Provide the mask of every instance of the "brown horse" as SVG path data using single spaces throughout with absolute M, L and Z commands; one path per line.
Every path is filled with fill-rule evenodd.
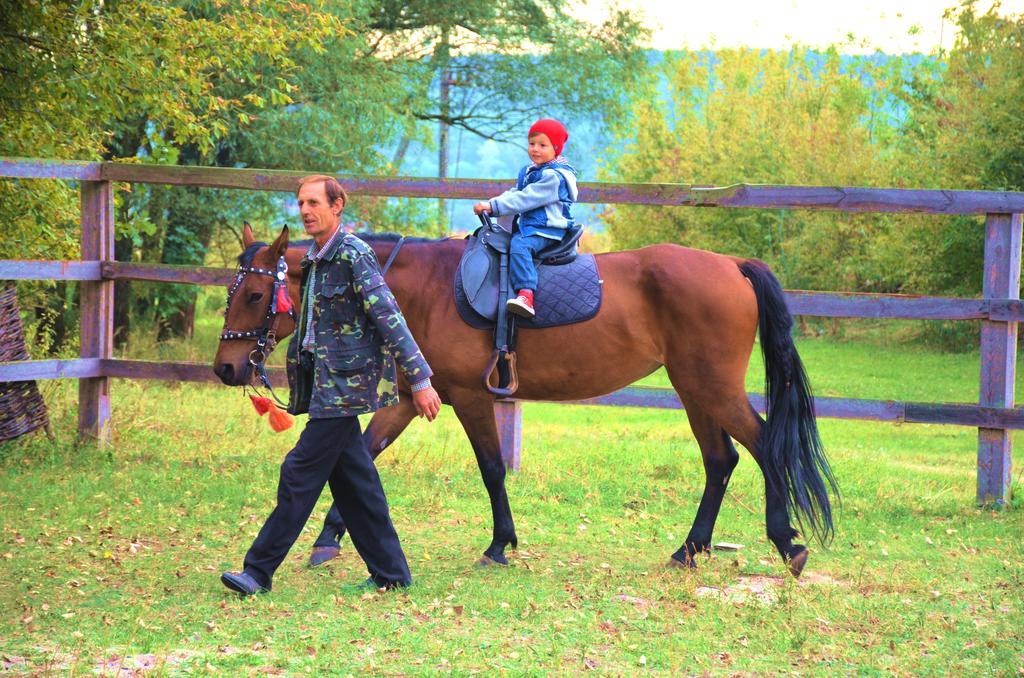
M 832 514 L 827 489 L 836 492 L 836 484 L 820 444 L 807 380 L 791 336 L 792 322 L 780 284 L 765 264 L 664 243 L 640 249 L 596 255 L 603 283 L 602 305 L 596 316 L 582 323 L 518 333 L 519 387 L 515 397 L 527 400 L 566 401 L 587 399 L 617 391 L 663 366 L 686 411 L 702 455 L 707 480 L 693 527 L 668 564 L 695 567 L 695 554 L 707 551 L 728 481 L 739 457 L 731 439 L 739 441 L 752 455 L 765 476 L 767 534 L 795 577 L 800 575 L 808 555 L 790 521 L 793 517 L 824 542 L 833 536 Z M 402 247 L 385 277 L 434 373 L 433 382 L 444 403 L 452 407 L 472 444 L 493 511 L 493 536 L 484 560 L 506 564 L 505 546 L 516 547 L 517 538 L 507 496 L 492 394 L 485 389 L 481 376 L 494 348 L 490 331 L 472 329 L 460 319 L 453 301 L 453 282 L 466 240 L 411 238 Z M 235 337 L 273 319 L 277 340 L 290 334 L 295 323 L 283 313 L 272 319 L 268 307 L 272 282 L 270 275 L 244 275 L 245 268 L 273 271 L 280 255 L 288 262 L 288 292 L 299 309 L 299 263 L 308 245 L 289 248 L 287 226 L 270 246 L 255 241 L 247 225 L 240 271 L 225 319 L 226 336 Z M 406 383 L 400 383 L 400 404 L 375 412 L 364 435 L 374 457 L 391 444 L 416 415 Z M 244 385 L 254 378 L 249 359 L 255 339 L 222 339 L 215 360 L 215 372 L 226 385 Z M 766 423 L 750 404 L 744 388 L 744 377 L 758 328 L 765 360 L 768 409 Z M 398 240 L 394 235 L 363 235 L 384 262 Z M 325 532 L 343 533 L 344 527 L 333 508 Z

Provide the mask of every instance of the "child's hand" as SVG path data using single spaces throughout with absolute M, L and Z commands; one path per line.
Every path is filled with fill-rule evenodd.
M 475 204 L 473 208 L 475 214 L 479 215 L 483 213 L 491 213 L 490 203 L 486 201 L 482 201 Z

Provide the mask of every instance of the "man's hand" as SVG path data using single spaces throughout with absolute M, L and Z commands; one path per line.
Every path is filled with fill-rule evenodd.
M 418 416 L 422 417 L 426 417 L 428 421 L 432 421 L 436 418 L 441 406 L 441 401 L 435 389 L 431 386 L 426 388 L 412 393 L 413 402 Z
M 479 215 L 483 213 L 491 213 L 491 207 L 489 201 L 483 201 L 475 204 L 473 208 L 475 214 Z

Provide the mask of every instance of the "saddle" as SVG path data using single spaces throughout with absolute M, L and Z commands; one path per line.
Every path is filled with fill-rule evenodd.
M 483 377 L 485 386 L 491 393 L 504 397 L 512 396 L 518 386 L 515 364 L 515 342 L 517 325 L 530 330 L 582 322 L 597 315 L 601 301 L 601 285 L 594 255 L 578 255 L 577 250 L 583 227 L 576 226 L 568 231 L 564 238 L 541 251 L 535 261 L 538 271 L 538 288 L 535 292 L 536 318 L 522 319 L 505 311 L 505 301 L 514 296 L 509 277 L 509 248 L 512 235 L 493 222 L 489 216 L 481 214 L 482 225 L 468 239 L 468 243 L 457 270 L 454 283 L 455 304 L 461 318 L 473 328 L 494 330 L 495 348 Z

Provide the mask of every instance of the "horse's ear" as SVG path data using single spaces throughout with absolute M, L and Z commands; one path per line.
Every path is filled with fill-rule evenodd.
M 271 251 L 275 259 L 283 255 L 286 250 L 287 250 L 289 241 L 289 229 L 287 225 L 284 225 L 280 234 L 270 247 Z
M 242 235 L 242 239 L 243 249 L 247 249 L 256 241 L 250 224 L 246 221 L 243 226 Z

